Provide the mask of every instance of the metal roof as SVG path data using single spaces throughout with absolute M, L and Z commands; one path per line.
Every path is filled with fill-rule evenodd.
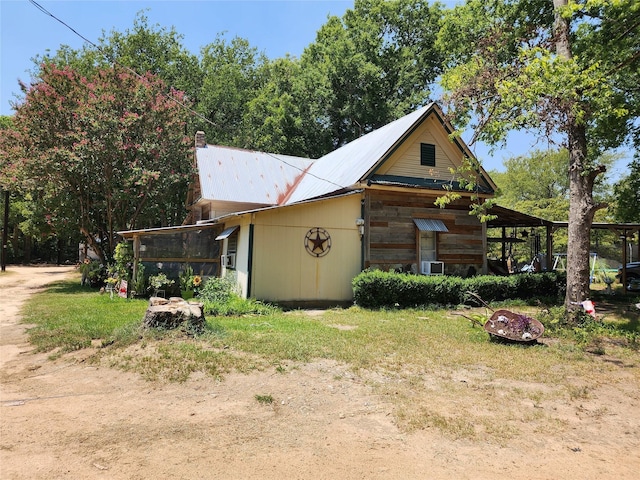
M 201 197 L 208 200 L 228 201 L 253 204 L 257 206 L 277 206 L 287 205 L 342 192 L 361 187 L 359 183 L 370 179 L 378 166 L 417 128 L 428 115 L 434 113 L 448 131 L 452 131 L 452 127 L 445 121 L 439 107 L 432 103 L 369 133 L 325 155 L 317 160 L 210 145 L 196 149 L 197 161 L 201 186 Z M 457 142 L 467 155 L 472 155 L 464 145 Z M 415 186 L 431 189 L 432 185 L 420 184 Z M 489 178 L 482 169 L 484 177 Z
M 333 192 L 352 187 L 356 184 L 390 152 L 432 109 L 435 104 L 430 104 L 367 134 L 316 160 L 297 186 L 286 203 L 292 203 L 329 194 Z
M 216 240 L 222 240 L 227 238 L 240 227 L 236 225 L 226 229 L 218 235 L 215 239 Z
M 262 205 L 275 205 L 282 204 L 313 161 L 305 158 L 259 152 L 229 147 L 208 145 L 204 148 L 197 148 L 196 153 L 201 189 L 201 197 L 208 200 L 229 201 Z
M 436 219 L 432 219 L 414 218 L 413 221 L 418 229 L 421 231 L 445 232 L 449 232 L 446 226 L 441 220 Z

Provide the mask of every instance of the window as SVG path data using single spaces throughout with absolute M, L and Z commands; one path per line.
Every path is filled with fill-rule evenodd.
M 421 273 L 425 273 L 425 263 L 442 263 L 437 261 L 437 236 L 438 232 L 449 232 L 446 226 L 440 219 L 413 218 L 413 221 L 417 229 L 418 255 L 418 260 Z M 430 270 L 427 274 L 433 274 Z M 444 268 L 443 263 L 440 268 Z
M 420 259 L 423 261 L 436 261 L 436 232 L 432 231 L 420 231 Z
M 436 165 L 435 145 L 424 143 L 420 143 L 420 161 L 422 166 L 428 166 L 435 167 Z
M 233 226 L 224 230 L 221 234 L 216 237 L 216 241 L 226 241 L 226 248 L 222 249 L 226 254 L 221 255 L 221 265 L 228 269 L 236 269 L 236 260 L 239 226 Z

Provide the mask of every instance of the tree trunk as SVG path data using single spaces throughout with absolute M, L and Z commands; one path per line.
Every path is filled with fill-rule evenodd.
M 590 264 L 590 230 L 596 208 L 593 201 L 593 175 L 587 174 L 585 166 L 587 148 L 585 128 L 573 121 L 569 128 L 569 188 L 570 200 L 568 224 L 567 265 L 567 288 L 565 300 L 565 304 L 569 311 L 575 310 L 579 303 L 589 298 L 590 292 Z
M 574 102 L 566 102 L 566 122 L 565 129 L 568 139 L 569 163 L 569 188 L 570 200 L 568 224 L 567 265 L 567 286 L 565 305 L 570 312 L 581 308 L 580 303 L 590 297 L 590 232 L 594 214 L 598 207 L 593 203 L 593 189 L 594 179 L 603 170 L 589 168 L 587 161 L 587 140 L 584 120 L 579 120 L 576 115 L 579 106 Z M 555 11 L 554 29 L 556 54 L 563 59 L 570 61 L 572 57 L 569 20 L 560 14 L 560 10 L 567 5 L 567 0 L 553 0 Z

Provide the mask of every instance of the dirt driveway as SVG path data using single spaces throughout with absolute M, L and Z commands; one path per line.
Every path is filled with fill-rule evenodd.
M 9 273 L 0 276 L 0 338 L 1 394 L 0 479 L 443 479 L 636 479 L 640 468 L 640 378 L 637 365 L 624 365 L 588 399 L 572 404 L 547 402 L 540 408 L 563 419 L 559 427 L 550 431 L 531 431 L 504 445 L 447 438 L 434 429 L 404 434 L 393 423 L 392 406 L 345 366 L 327 360 L 298 366 L 281 375 L 270 372 L 227 376 L 221 383 L 200 375 L 183 384 L 156 384 L 142 380 L 139 376 L 82 362 L 89 352 L 80 352 L 54 360 L 31 352 L 17 312 L 30 295 L 46 284 L 74 273 L 71 267 L 9 267 Z M 276 402 L 265 406 L 255 401 L 255 394 L 271 394 Z

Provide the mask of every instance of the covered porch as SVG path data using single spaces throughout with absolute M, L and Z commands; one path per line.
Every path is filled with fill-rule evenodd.
M 499 206 L 494 206 L 489 213 L 498 217 L 487 222 L 487 242 L 500 244 L 501 257 L 500 262 L 506 274 L 510 273 L 508 267 L 510 247 L 515 244 L 529 241 L 533 245 L 532 250 L 542 258 L 539 269 L 549 271 L 554 269 L 555 257 L 553 235 L 557 230 L 568 227 L 568 222 L 551 221 Z M 604 230 L 612 232 L 620 238 L 621 246 L 620 254 L 622 269 L 621 283 L 626 284 L 626 264 L 633 260 L 634 250 L 633 246 L 635 245 L 635 259 L 638 260 L 638 245 L 640 241 L 640 223 L 616 223 L 594 222 L 590 230 Z M 543 246 L 542 238 L 546 239 Z

